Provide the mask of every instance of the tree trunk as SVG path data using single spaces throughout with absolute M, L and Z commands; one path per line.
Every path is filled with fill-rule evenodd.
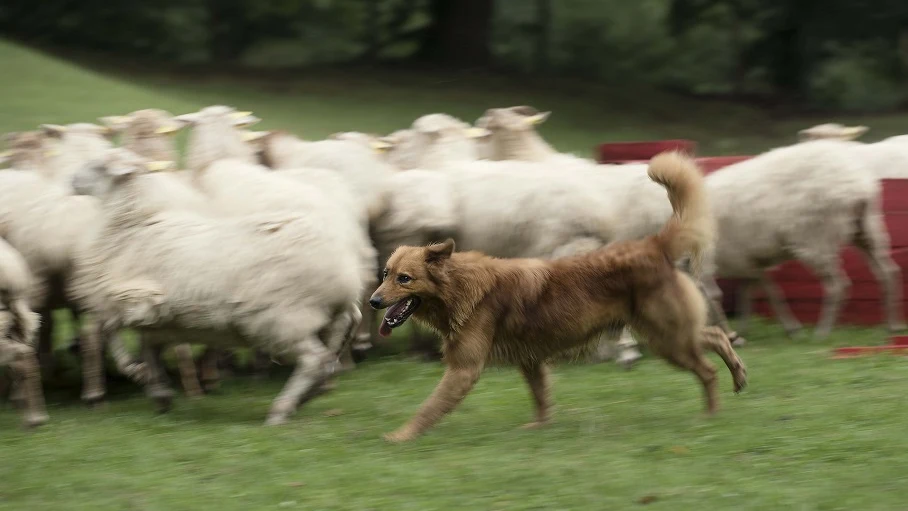
M 238 59 L 251 43 L 251 27 L 247 21 L 243 3 L 237 0 L 207 0 L 209 38 L 208 43 L 210 58 L 216 62 L 232 62 Z
M 489 46 L 493 8 L 493 0 L 432 0 L 429 8 L 433 23 L 427 30 L 417 57 L 433 63 L 460 66 L 482 66 L 488 64 L 490 60 Z
M 535 44 L 535 66 L 537 72 L 543 72 L 547 70 L 548 66 L 548 58 L 552 20 L 552 15 L 551 0 L 536 0 L 537 32 Z

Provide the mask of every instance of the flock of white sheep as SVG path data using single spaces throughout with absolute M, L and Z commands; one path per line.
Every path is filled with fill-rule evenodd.
M 79 346 L 83 373 L 82 400 L 95 403 L 105 397 L 104 355 L 111 352 L 119 370 L 142 385 L 163 410 L 169 407 L 173 395 L 162 368 L 161 349 L 174 347 L 185 393 L 196 396 L 218 379 L 214 355 L 237 346 L 251 347 L 296 367 L 268 414 L 267 424 L 282 424 L 306 400 L 328 389 L 338 368 L 351 366 L 350 349 L 375 341 L 378 322 L 365 301 L 377 284 L 380 267 L 396 247 L 455 238 L 459 249 L 480 251 L 499 257 L 560 257 L 655 233 L 672 213 L 665 190 L 647 178 L 645 164 L 605 165 L 554 150 L 535 130 L 550 115 L 527 106 L 489 109 L 472 125 L 445 114 L 429 114 L 387 137 L 347 131 L 320 141 L 306 141 L 288 133 L 249 130 L 260 119 L 227 106 L 212 106 L 179 117 L 155 108 L 100 119 L 100 124 L 42 125 L 38 130 L 7 134 L 0 185 L 0 364 L 12 369 L 11 399 L 21 403 L 26 427 L 47 422 L 39 374 L 52 365 L 53 311 L 65 307 L 80 324 Z M 824 125 L 801 131 L 801 142 L 773 150 L 709 175 L 706 180 L 719 232 L 718 243 L 701 258 L 685 262 L 713 303 L 711 319 L 739 344 L 744 340 L 730 329 L 719 305 L 715 277 L 735 278 L 764 287 L 776 313 L 789 333 L 800 327 L 765 270 L 795 258 L 811 267 L 824 284 L 826 296 L 817 335 L 828 334 L 846 295 L 848 280 L 840 267 L 839 248 L 851 243 L 863 251 L 885 291 L 888 327 L 902 330 L 900 270 L 889 257 L 889 239 L 882 219 L 880 178 L 908 176 L 908 141 L 898 136 L 872 145 L 854 142 L 867 128 Z M 594 358 L 630 365 L 641 356 L 629 332 L 602 332 Z M 119 338 L 123 328 L 139 333 L 142 359 L 136 360 Z M 172 135 L 183 129 L 191 130 L 182 166 Z M 209 346 L 197 375 L 191 349 L 193 343 Z

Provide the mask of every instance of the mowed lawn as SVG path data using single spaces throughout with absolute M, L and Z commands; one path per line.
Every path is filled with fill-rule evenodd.
M 172 413 L 158 416 L 139 388 L 127 383 L 112 384 L 108 406 L 91 411 L 78 402 L 78 387 L 47 392 L 51 422 L 35 432 L 22 432 L 16 411 L 0 407 L 0 510 L 245 510 L 278 509 L 333 510 L 704 509 L 903 510 L 908 500 L 904 469 L 908 466 L 908 360 L 893 355 L 834 361 L 828 357 L 833 346 L 884 343 L 883 329 L 839 328 L 829 340 L 788 339 L 773 322 L 761 321 L 746 335 L 751 342 L 738 351 L 748 366 L 750 385 L 741 395 L 733 395 L 731 377 L 718 360 L 722 407 L 717 417 L 704 418 L 701 390 L 693 377 L 649 356 L 630 372 L 611 365 L 561 365 L 555 368 L 553 424 L 536 432 L 518 429 L 533 413 L 527 389 L 515 369 L 489 369 L 461 407 L 417 442 L 389 446 L 380 437 L 406 421 L 433 389 L 442 372 L 441 364 L 410 361 L 402 357 L 373 358 L 339 377 L 337 390 L 306 405 L 287 426 L 264 428 L 267 409 L 285 381 L 289 368 L 279 368 L 269 380 L 239 377 L 226 381 L 221 391 L 199 400 L 177 399 Z M 145 107 L 164 107 L 177 114 L 217 102 L 255 111 L 265 128 L 284 128 L 314 139 L 342 129 L 385 132 L 405 126 L 420 114 L 442 110 L 473 121 L 486 107 L 530 103 L 555 112 L 543 131 L 559 148 L 585 154 L 598 141 L 675 137 L 695 138 L 712 154 L 761 150 L 791 140 L 796 129 L 828 120 L 868 123 L 874 139 L 898 132 L 906 117 L 771 120 L 768 114 L 738 106 L 701 104 L 668 96 L 584 86 L 586 96 L 529 85 L 525 90 L 498 78 L 480 82 L 464 78 L 316 75 L 278 85 L 177 78 L 157 75 L 121 77 L 80 68 L 0 42 L 0 57 L 13 79 L 0 81 L 0 131 L 30 129 L 42 122 L 77 122 Z

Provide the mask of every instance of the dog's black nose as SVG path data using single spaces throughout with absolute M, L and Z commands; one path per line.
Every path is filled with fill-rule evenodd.
M 382 301 L 381 297 L 374 296 L 370 298 L 369 303 L 371 307 L 375 309 L 379 309 L 382 304 Z

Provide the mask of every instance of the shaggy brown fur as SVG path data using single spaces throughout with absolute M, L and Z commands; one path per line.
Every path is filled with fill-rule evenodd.
M 676 269 L 673 263 L 688 253 L 696 256 L 712 243 L 715 229 L 702 184 L 702 175 L 692 160 L 678 153 L 666 153 L 651 159 L 649 176 L 666 187 L 675 213 L 659 234 L 644 239 L 618 243 L 588 254 L 551 260 L 493 258 L 477 252 L 454 253 L 454 240 L 426 247 L 399 247 L 389 259 L 382 283 L 369 302 L 375 308 L 388 308 L 380 330 L 386 335 L 411 315 L 441 333 L 446 371 L 439 385 L 410 422 L 384 438 L 396 442 L 414 439 L 456 407 L 477 382 L 484 367 L 491 362 L 517 365 L 530 387 L 536 408 L 535 420 L 527 426 L 538 426 L 549 420 L 550 404 L 547 362 L 556 355 L 594 341 L 601 330 L 628 325 L 648 340 L 652 351 L 675 366 L 692 371 L 705 388 L 707 413 L 714 414 L 718 407 L 716 367 L 704 357 L 704 349 L 716 352 L 730 369 L 736 393 L 746 385 L 745 367 L 720 328 L 706 326 L 707 304 L 691 278 Z

